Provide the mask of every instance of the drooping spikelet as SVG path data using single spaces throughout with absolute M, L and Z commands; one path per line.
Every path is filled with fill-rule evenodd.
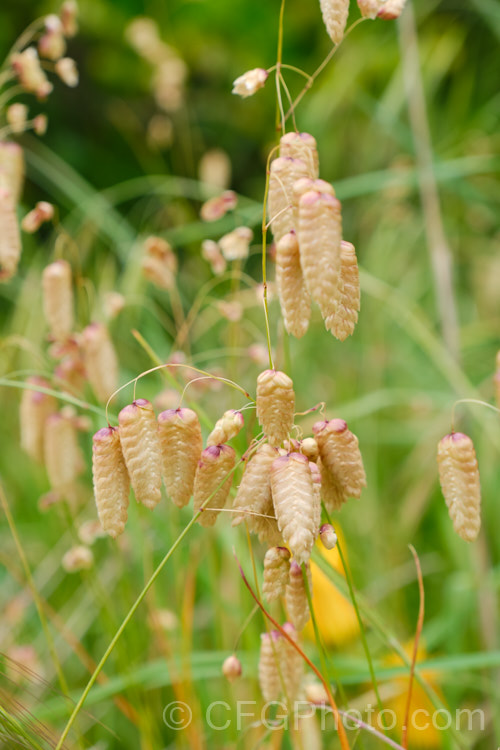
M 305 286 L 300 260 L 299 246 L 296 233 L 292 231 L 282 236 L 276 246 L 276 278 L 278 294 L 285 327 L 288 333 L 298 338 L 302 337 L 308 329 L 311 312 L 310 296 Z
M 283 675 L 286 688 L 286 699 L 292 704 L 297 699 L 304 670 L 304 662 L 301 655 L 286 638 L 283 638 L 283 646 L 282 650 L 283 656 Z M 292 640 L 297 643 L 299 639 L 298 633 L 294 626 L 290 621 L 283 624 L 283 629 Z
M 298 237 L 302 268 L 307 289 L 313 299 L 318 305 L 325 320 L 337 312 L 340 289 L 340 248 L 342 229 L 340 202 L 329 193 L 320 193 L 314 190 L 305 193 L 299 200 L 299 210 Z
M 309 468 L 313 484 L 314 501 L 313 510 L 313 522 L 316 536 L 318 535 L 321 519 L 321 492 L 322 478 L 320 470 L 314 462 L 309 462 Z
M 175 276 L 177 269 L 177 259 L 169 243 L 161 237 L 151 236 L 145 240 L 143 247 L 143 255 L 141 263 L 142 271 L 144 276 L 158 287 L 167 291 L 171 291 L 175 285 Z
M 56 401 L 53 396 L 36 390 L 26 389 L 22 394 L 20 409 L 20 440 L 22 449 L 33 459 L 41 463 L 44 457 L 43 445 L 45 422 L 47 418 L 57 410 Z M 46 388 L 50 388 L 50 384 L 44 379 L 36 375 L 27 379 L 27 383 Z
M 289 581 L 286 590 L 286 607 L 290 620 L 299 633 L 305 626 L 309 620 L 310 614 L 306 589 L 302 569 L 296 561 L 292 560 L 290 564 Z M 309 590 L 312 597 L 312 582 L 309 565 L 306 563 L 306 573 L 308 581 Z
M 137 501 L 142 503 L 148 509 L 154 509 L 161 499 L 161 452 L 156 419 L 152 404 L 144 399 L 138 399 L 131 404 L 123 408 L 119 414 L 119 432 L 123 455 Z
M 43 305 L 45 317 L 49 326 L 51 336 L 56 340 L 65 340 L 73 330 L 74 321 L 72 279 L 71 268 L 68 262 L 62 259 L 56 261 L 45 267 L 42 275 Z
M 341 484 L 337 477 L 328 470 L 319 457 L 316 462 L 316 464 L 320 472 L 321 478 L 321 497 L 328 512 L 336 511 L 340 510 L 342 506 L 348 499 Z
M 308 176 L 313 179 L 317 179 L 319 174 L 319 163 L 316 140 L 313 136 L 305 132 L 299 133 L 293 131 L 282 136 L 280 143 L 280 156 L 295 159 L 301 159 L 306 165 L 309 171 Z
M 233 410 L 227 410 L 217 422 L 213 430 L 207 438 L 207 447 L 215 445 L 219 445 L 227 442 L 236 436 L 240 431 L 244 424 L 243 414 L 239 411 Z
M 299 447 L 301 453 L 303 453 L 311 462 L 315 462 L 318 458 L 319 452 L 317 442 L 314 438 L 310 437 L 302 440 Z
M 124 530 L 128 515 L 127 511 L 129 503 L 130 480 L 123 456 L 118 428 L 106 427 L 99 430 L 93 437 L 93 478 L 94 494 L 99 520 L 104 531 L 114 538 L 120 535 Z
M 25 169 L 23 152 L 21 147 L 16 142 L 4 142 L 0 141 L 0 172 L 6 181 L 6 186 L 11 194 L 15 205 L 19 202 L 23 186 Z
M 299 564 L 308 560 L 320 526 L 317 521 L 317 499 L 314 492 L 312 476 L 307 458 L 300 453 L 292 453 L 288 455 L 278 457 L 273 463 L 271 469 L 271 484 L 273 501 L 279 528 L 285 541 Z
M 162 453 L 162 464 L 163 478 L 168 495 L 178 507 L 184 507 L 189 501 L 193 492 L 196 469 L 201 456 L 203 445 L 200 423 L 197 415 L 193 410 L 186 408 L 179 408 L 162 411 L 158 417 L 158 427 Z
M 279 241 L 283 235 L 295 229 L 293 213 L 293 185 L 300 178 L 310 176 L 310 171 L 306 163 L 300 159 L 293 159 L 289 157 L 280 157 L 271 162 L 270 171 L 268 201 L 268 212 L 275 241 Z
M 233 448 L 227 445 L 219 445 L 206 448 L 202 453 L 196 471 L 193 497 L 195 514 L 205 504 L 207 509 L 202 512 L 198 519 L 199 524 L 206 527 L 214 525 L 220 509 L 225 506 L 231 486 L 232 477 L 231 472 L 235 465 L 235 452 Z
M 51 488 L 66 496 L 72 490 L 75 480 L 84 468 L 83 456 L 78 441 L 77 432 L 72 419 L 60 412 L 49 416 L 45 421 L 44 440 L 44 452 L 45 464 Z
M 271 547 L 266 553 L 264 559 L 264 573 L 263 586 L 262 591 L 268 602 L 275 600 L 284 595 L 289 577 L 289 569 L 290 553 L 288 549 L 284 547 Z
M 258 671 L 260 688 L 265 701 L 274 701 L 278 699 L 281 691 L 280 662 L 281 646 L 282 639 L 278 630 L 274 630 L 269 633 L 265 633 L 261 634 L 261 644 Z
M 278 455 L 278 450 L 264 443 L 248 462 L 234 501 L 233 510 L 238 511 L 233 518 L 232 525 L 236 526 L 246 520 L 249 530 L 259 536 L 260 541 L 265 541 L 271 545 L 278 545 L 281 541 L 281 535 L 278 529 L 272 498 L 270 476 L 271 465 Z
M 342 240 L 340 252 L 340 272 L 338 305 L 335 314 L 327 317 L 325 321 L 326 328 L 331 331 L 336 338 L 343 342 L 353 332 L 358 319 L 358 314 L 360 307 L 360 296 L 359 273 L 355 249 L 351 243 Z
M 318 443 L 319 451 L 323 466 L 338 482 L 341 486 L 345 497 L 359 498 L 362 490 L 366 485 L 366 477 L 357 437 L 350 432 L 345 421 L 340 419 L 334 419 L 329 421 L 317 422 L 312 428 Z
M 476 456 L 472 440 L 466 435 L 462 433 L 451 433 L 443 438 L 438 445 L 438 463 L 441 488 L 453 523 L 454 529 L 465 541 L 473 541 L 477 538 L 481 524 L 480 513 L 480 480 Z
M 104 403 L 115 392 L 118 386 L 118 362 L 115 350 L 107 329 L 105 325 L 96 322 L 91 324 L 84 329 L 81 340 L 85 370 L 89 381 L 98 399 Z
M 328 33 L 333 42 L 337 44 L 341 42 L 343 38 L 349 12 L 349 0 L 320 0 L 320 4 L 324 22 Z
M 275 370 L 265 370 L 257 377 L 257 398 L 256 409 L 259 422 L 271 445 L 278 445 L 287 438 L 293 426 L 295 402 L 295 396 L 293 388 L 293 380 L 283 372 Z
M 21 254 L 21 241 L 14 200 L 10 191 L 0 181 L 0 281 L 7 281 L 15 275 Z

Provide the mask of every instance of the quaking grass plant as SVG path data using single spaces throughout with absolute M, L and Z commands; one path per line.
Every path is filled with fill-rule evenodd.
M 297 107 L 358 24 L 369 19 L 396 20 L 404 9 L 400 0 L 358 0 L 359 17 L 348 27 L 349 3 L 344 0 L 321 0 L 320 7 L 333 48 L 312 76 L 283 61 L 283 24 L 286 10 L 284 0 L 279 14 L 277 59 L 273 67 L 252 69 L 235 79 L 233 92 L 247 99 L 275 78 L 278 143 L 269 151 L 262 209 L 261 239 L 245 224 L 202 243 L 201 252 L 215 276 L 192 300 L 188 314 L 179 293 L 177 249 L 160 236 L 150 235 L 134 247 L 141 276 L 169 299 L 171 352 L 166 362 L 156 354 L 143 330 L 132 333 L 154 365 L 121 385 L 120 361 L 111 332 L 114 322 L 132 303 L 119 287 L 95 294 L 99 316 L 84 314 L 81 292 L 86 286 L 76 243 L 57 222 L 57 208 L 42 200 L 19 223 L 25 233 L 37 233 L 43 224 L 54 222 L 51 256 L 41 275 L 43 311 L 49 333 L 48 369 L 19 377 L 14 373 L 2 380 L 2 385 L 21 389 L 20 434 L 22 449 L 46 470 L 51 490 L 39 500 L 40 512 L 56 509 L 69 524 L 74 543 L 63 552 L 62 567 L 69 573 L 83 572 L 100 596 L 91 546 L 104 533 L 117 540 L 115 549 L 127 554 L 119 539 L 128 525 L 130 487 L 138 504 L 171 518 L 193 500 L 193 512 L 118 625 L 98 664 L 90 661 L 90 676 L 57 740 L 48 735 L 37 745 L 35 725 L 12 710 L 3 713 L 5 733 L 31 747 L 75 747 L 84 739 L 79 724 L 95 683 L 103 679 L 105 666 L 153 585 L 195 526 L 212 527 L 226 514 L 231 518 L 234 569 L 256 604 L 247 619 L 241 618 L 242 634 L 259 609 L 263 616 L 259 655 L 251 653 L 264 703 L 280 705 L 289 717 L 287 733 L 272 741 L 295 747 L 413 746 L 410 715 L 415 682 L 438 710 L 443 709 L 442 699 L 416 667 L 424 610 L 422 572 L 415 552 L 421 610 L 410 655 L 392 637 L 387 639 L 409 671 L 402 735 L 397 737 L 384 720 L 384 700 L 365 632 L 367 624 L 384 635 L 384 628 L 356 594 L 342 539 L 332 524 L 347 501 L 360 498 L 368 482 L 358 439 L 337 409 L 325 403 L 305 404 L 286 370 L 285 346 L 275 350 L 269 316 L 268 265 L 271 257 L 276 268 L 276 291 L 287 336 L 308 336 L 318 309 L 326 329 L 341 342 L 354 335 L 360 307 L 360 280 L 355 247 L 342 236 L 342 207 L 331 184 L 320 178 L 320 159 L 314 134 L 299 132 Z M 10 51 L 1 74 L 4 125 L 0 131 L 0 266 L 3 281 L 10 282 L 22 261 L 17 209 L 23 188 L 23 149 L 10 138 L 31 128 L 41 135 L 47 125 L 41 114 L 29 120 L 25 105 L 13 100 L 21 92 L 45 99 L 53 90 L 46 71 L 53 71 L 71 87 L 78 83 L 75 63 L 65 55 L 67 40 L 76 33 L 77 5 L 66 1 L 59 12 L 34 23 Z M 360 633 L 379 720 L 378 729 L 357 718 L 345 719 L 350 703 L 320 636 L 313 604 L 312 558 L 321 559 L 320 548 L 338 551 L 342 575 L 339 583 L 350 598 Z M 241 281 L 257 291 L 250 304 L 262 303 L 264 334 L 244 354 L 261 368 L 251 393 L 229 371 L 198 368 L 190 357 L 190 340 L 205 297 L 224 279 L 230 281 L 229 293 L 213 304 L 234 342 L 246 310 Z M 452 429 L 438 446 L 439 478 L 455 531 L 467 542 L 476 540 L 480 527 L 480 492 L 477 462 L 471 438 Z M 169 140 L 170 115 L 181 106 L 185 93 L 186 67 L 177 52 L 163 42 L 150 19 L 137 19 L 126 31 L 131 45 L 155 70 L 154 96 L 160 112 L 149 123 L 150 138 Z M 240 199 L 224 180 L 225 158 L 213 153 L 204 166 L 214 194 L 202 202 L 199 216 L 208 224 L 238 213 Z M 102 421 L 92 440 L 93 489 L 99 522 L 76 528 L 80 509 L 88 502 L 80 479 L 89 463 L 88 441 L 84 452 L 79 434 L 91 431 L 90 414 Z M 61 693 L 71 696 L 46 619 L 46 604 L 39 599 L 5 494 L 2 503 L 34 597 L 58 673 Z M 200 405 L 204 388 L 212 394 L 229 387 L 243 403 L 218 415 Z M 261 244 L 262 286 L 241 271 L 255 240 Z M 256 720 L 248 747 L 264 743 L 280 724 L 271 704 L 271 721 Z M 220 660 L 221 672 L 231 683 L 246 674 L 238 655 L 239 634 L 233 653 Z M 155 394 L 155 404 L 141 395 L 146 376 L 161 374 L 169 388 Z M 300 713 L 304 705 L 329 707 L 334 720 L 322 734 L 315 712 Z M 116 698 L 118 707 L 141 731 L 141 722 L 130 705 Z M 289 92 L 288 76 L 304 77 L 304 87 L 294 99 Z M 305 647 L 301 633 L 311 623 L 315 639 L 314 653 Z M 133 400 L 114 414 L 115 404 L 133 385 Z M 457 731 L 449 727 L 446 742 L 464 746 Z M 253 578 L 239 559 L 246 542 Z M 202 745 L 188 726 L 184 729 L 192 747 Z M 309 430 L 301 427 L 301 419 L 316 419 Z M 275 244 L 269 247 L 269 228 Z

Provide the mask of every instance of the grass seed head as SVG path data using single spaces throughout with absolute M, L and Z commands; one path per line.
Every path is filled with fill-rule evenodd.
M 0 141 L 0 174 L 6 182 L 6 186 L 11 194 L 14 204 L 17 205 L 21 196 L 24 182 L 25 170 L 25 165 L 23 151 L 19 144 L 9 141 Z
M 274 630 L 269 633 L 265 633 L 261 634 L 261 642 L 260 655 L 258 669 L 259 683 L 263 698 L 268 702 L 277 700 L 280 697 L 281 689 L 280 666 L 279 666 L 282 643 L 282 639 L 279 631 Z
M 95 394 L 100 401 L 105 402 L 116 390 L 118 386 L 118 362 L 115 350 L 106 326 L 100 323 L 92 323 L 84 329 L 81 339 L 84 365 L 86 374 Z
M 207 438 L 207 447 L 226 443 L 237 435 L 244 425 L 244 421 L 242 413 L 236 410 L 227 410 L 217 422 L 213 430 Z
M 287 438 L 293 426 L 295 403 L 295 395 L 291 378 L 282 371 L 272 370 L 265 370 L 257 377 L 257 392 L 256 409 L 259 422 L 271 445 L 279 445 Z
M 205 503 L 208 510 L 203 510 L 198 519 L 199 524 L 207 527 L 214 525 L 220 510 L 225 506 L 230 491 L 232 480 L 232 471 L 235 465 L 235 452 L 233 448 L 227 445 L 209 446 L 202 452 L 196 472 L 194 486 L 194 512 L 199 511 Z
M 274 601 L 285 594 L 287 584 L 289 577 L 289 569 L 290 553 L 287 548 L 277 546 L 267 550 L 264 559 L 264 565 L 263 594 L 268 602 Z
M 320 5 L 324 22 L 329 35 L 334 44 L 339 44 L 343 38 L 349 12 L 349 0 L 320 0 Z
M 138 399 L 131 404 L 122 409 L 119 414 L 119 433 L 124 458 L 137 501 L 142 503 L 148 509 L 154 509 L 161 499 L 161 476 L 162 458 L 156 418 L 152 404 L 144 399 Z
M 224 660 L 222 667 L 222 672 L 225 678 L 231 683 L 240 677 L 242 673 L 242 666 L 240 661 L 234 653 Z
M 259 536 L 260 541 L 265 542 L 270 545 L 280 544 L 281 538 L 276 521 L 271 491 L 270 474 L 271 465 L 278 455 L 278 450 L 264 443 L 249 461 L 246 467 L 234 501 L 233 509 L 235 513 L 233 517 L 232 525 L 235 526 L 245 521 L 250 531 Z
M 474 541 L 478 536 L 481 522 L 480 513 L 481 498 L 478 466 L 473 443 L 469 437 L 462 433 L 451 433 L 443 438 L 438 445 L 438 465 L 441 488 L 452 520 L 454 529 L 461 538 L 468 542 Z
M 282 236 L 293 230 L 296 230 L 293 208 L 293 185 L 298 179 L 310 177 L 308 166 L 303 160 L 286 157 L 280 157 L 271 162 L 270 169 L 268 200 L 268 213 L 274 238 L 277 243 Z
M 53 396 L 35 390 L 27 389 L 22 392 L 20 411 L 20 436 L 21 448 L 35 461 L 42 463 L 44 458 L 44 450 L 43 446 L 44 438 L 45 422 L 49 416 L 57 411 L 57 403 Z M 50 384 L 44 379 L 36 375 L 27 379 L 27 383 L 50 389 Z
M 300 339 L 307 331 L 311 313 L 311 306 L 310 297 L 305 285 L 300 260 L 299 246 L 296 234 L 292 231 L 282 236 L 276 247 L 276 279 L 279 299 L 285 327 L 288 333 Z
M 282 650 L 283 656 L 283 665 L 282 670 L 286 688 L 286 697 L 290 704 L 294 703 L 298 696 L 304 672 L 304 661 L 301 655 L 292 645 L 287 639 L 283 638 L 283 646 Z M 299 635 L 294 625 L 290 622 L 283 623 L 283 629 L 292 640 L 297 643 L 299 639 Z
M 241 96 L 242 98 L 246 98 L 254 94 L 265 85 L 269 74 L 267 70 L 260 68 L 256 68 L 246 72 L 237 78 L 233 83 L 232 93 Z
M 128 515 L 128 511 L 130 488 L 130 480 L 123 456 L 118 428 L 106 427 L 98 431 L 93 437 L 93 475 L 94 495 L 99 519 L 103 530 L 114 538 L 120 535 L 124 530 Z
M 317 179 L 319 175 L 319 163 L 316 139 L 311 135 L 307 133 L 301 133 L 291 132 L 282 136 L 280 140 L 280 157 L 289 157 L 293 159 L 300 159 L 307 165 L 309 172 L 308 176 L 313 179 Z
M 289 581 L 286 590 L 286 607 L 290 620 L 299 633 L 305 626 L 310 618 L 310 614 L 306 589 L 302 569 L 296 560 L 292 560 L 290 564 Z M 312 582 L 309 565 L 306 563 L 306 574 L 308 579 L 309 589 L 312 597 Z
M 11 192 L 8 188 L 3 186 L 2 181 L 0 181 L 0 281 L 9 281 L 16 273 L 21 254 L 21 240 L 15 205 Z
M 71 573 L 78 572 L 82 570 L 87 570 L 91 568 L 94 562 L 94 558 L 91 550 L 87 546 L 79 545 L 73 547 L 65 553 L 62 559 L 62 566 L 66 572 Z
M 60 412 L 51 415 L 45 420 L 44 439 L 44 452 L 45 464 L 51 488 L 66 496 L 72 491 L 75 480 L 84 468 L 83 456 L 78 442 L 77 431 L 72 418 Z
M 64 340 L 68 338 L 74 327 L 72 276 L 71 267 L 67 261 L 60 259 L 46 266 L 42 275 L 43 305 L 45 317 L 48 324 L 51 336 L 56 340 Z
M 34 94 L 40 99 L 44 99 L 53 91 L 53 86 L 49 81 L 41 65 L 38 53 L 35 47 L 29 47 L 20 52 L 15 53 L 10 57 L 11 66 L 19 81 L 19 85 L 23 88 L 25 92 Z
M 271 469 L 271 483 L 273 500 L 278 526 L 285 542 L 290 548 L 295 560 L 299 565 L 309 559 L 319 528 L 317 507 L 319 499 L 314 491 L 312 474 L 306 457 L 298 453 L 292 453 L 288 455 L 278 457 L 273 463 Z
M 229 262 L 239 260 L 245 260 L 249 254 L 249 248 L 253 238 L 253 231 L 249 228 L 245 226 L 241 226 L 220 238 L 219 243 L 220 249 L 225 260 Z
M 142 272 L 145 278 L 159 288 L 170 291 L 175 287 L 176 281 L 175 275 L 178 267 L 177 259 L 169 243 L 162 238 L 154 236 L 150 236 L 145 241 L 143 245 L 143 253 L 141 263 Z
M 330 550 L 334 549 L 336 545 L 338 540 L 334 528 L 331 524 L 323 524 L 320 529 L 320 533 L 319 535 L 322 543 L 326 550 Z
M 403 10 L 406 0 L 385 0 L 385 2 L 381 2 L 377 16 L 379 18 L 383 20 L 394 20 L 398 18 L 401 14 Z
M 304 454 L 311 462 L 315 462 L 317 460 L 319 453 L 317 442 L 315 438 L 310 437 L 303 439 L 300 443 L 300 452 Z
M 163 479 L 169 496 L 178 507 L 184 507 L 192 497 L 196 470 L 203 448 L 201 428 L 197 414 L 189 408 L 177 408 L 164 411 L 158 415 L 158 428 L 162 454 Z
M 355 249 L 351 243 L 342 240 L 340 250 L 340 266 L 339 295 L 337 308 L 334 314 L 326 318 L 325 323 L 327 329 L 331 331 L 336 338 L 343 342 L 353 332 L 358 319 L 358 314 L 360 307 L 360 295 L 359 272 Z
M 342 488 L 345 497 L 359 498 L 362 490 L 366 485 L 366 477 L 357 437 L 349 430 L 345 421 L 340 419 L 335 419 L 328 421 L 317 422 L 312 428 L 317 441 L 323 468 L 332 475 L 332 479 L 339 483 Z

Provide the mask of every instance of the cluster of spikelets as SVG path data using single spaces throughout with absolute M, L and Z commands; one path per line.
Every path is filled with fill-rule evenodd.
M 342 240 L 341 206 L 331 185 L 319 178 L 319 164 L 315 138 L 311 134 L 291 132 L 284 135 L 280 141 L 279 156 L 270 163 L 268 206 L 270 221 L 276 245 L 276 277 L 278 292 L 286 330 L 297 338 L 303 336 L 307 331 L 311 314 L 311 299 L 318 305 L 326 327 L 336 338 L 343 340 L 352 333 L 357 322 L 360 303 L 359 276 L 355 250 L 352 244 Z

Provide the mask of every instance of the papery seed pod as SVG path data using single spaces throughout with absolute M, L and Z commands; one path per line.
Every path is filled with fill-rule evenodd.
M 253 238 L 253 232 L 249 227 L 241 226 L 220 238 L 219 245 L 223 256 L 226 261 L 244 260 L 248 257 L 250 244 Z
M 279 299 L 285 327 L 288 333 L 298 338 L 302 337 L 307 331 L 311 314 L 311 306 L 310 297 L 305 285 L 300 260 L 299 246 L 296 234 L 292 231 L 282 236 L 276 247 L 276 279 Z
M 141 266 L 143 274 L 146 278 L 158 287 L 165 290 L 170 291 L 174 288 L 176 283 L 175 276 L 177 269 L 177 259 L 169 243 L 161 237 L 151 236 L 145 240 L 143 247 L 143 256 L 141 262 Z
M 319 467 L 313 462 L 309 462 L 309 468 L 313 484 L 314 501 L 313 510 L 313 522 L 316 536 L 318 535 L 321 519 L 321 494 L 322 478 Z
M 62 5 L 60 11 L 60 16 L 63 27 L 64 33 L 67 38 L 74 37 L 78 31 L 78 24 L 77 20 L 78 16 L 78 5 L 76 0 L 65 0 Z
M 338 541 L 337 536 L 333 527 L 331 524 L 323 524 L 320 529 L 320 538 L 323 545 L 325 549 L 330 550 L 334 549 Z
M 298 237 L 302 267 L 306 286 L 312 298 L 318 305 L 325 320 L 331 315 L 336 315 L 340 290 L 340 248 L 342 229 L 340 202 L 330 194 L 309 191 L 300 198 L 299 207 Z
M 314 438 L 310 437 L 302 440 L 300 443 L 299 451 L 305 455 L 311 462 L 316 462 L 318 457 L 319 453 L 317 442 Z
M 236 207 L 238 200 L 237 194 L 231 190 L 226 190 L 221 194 L 206 201 L 202 206 L 200 212 L 200 216 L 203 221 L 211 222 L 219 220 L 221 218 Z
M 22 395 L 20 409 L 20 438 L 21 448 L 33 459 L 41 463 L 44 457 L 43 445 L 45 424 L 46 419 L 57 410 L 57 404 L 54 397 L 45 393 L 29 389 L 25 389 Z M 50 389 L 50 384 L 43 378 L 34 376 L 27 379 L 27 383 Z
M 329 421 L 317 422 L 313 427 L 313 431 L 317 440 L 321 459 L 324 466 L 340 483 L 347 497 L 359 498 L 362 490 L 366 485 L 366 477 L 357 437 L 350 432 L 345 421 L 340 419 L 334 419 Z
M 45 267 L 42 275 L 43 305 L 45 317 L 49 327 L 51 336 L 57 340 L 65 340 L 73 330 L 74 323 L 72 277 L 71 268 L 68 262 L 62 259 L 56 261 Z
M 290 619 L 292 623 L 299 632 L 305 627 L 310 618 L 310 614 L 306 589 L 301 566 L 293 559 L 290 564 L 289 582 L 286 589 L 286 608 Z M 312 597 L 312 582 L 309 565 L 306 563 L 306 573 L 308 580 L 309 591 Z
M 359 273 L 355 249 L 351 243 L 342 241 L 340 252 L 340 267 L 339 296 L 337 308 L 335 314 L 327 317 L 325 321 L 326 328 L 331 331 L 336 338 L 343 342 L 353 332 L 358 319 L 358 314 L 360 307 L 360 296 Z
M 383 4 L 383 0 L 357 0 L 358 7 L 363 18 L 375 19 L 380 9 Z
M 242 673 L 242 666 L 240 661 L 234 653 L 224 660 L 222 667 L 222 672 L 225 678 L 231 683 L 240 677 Z
M 265 444 L 260 447 L 252 458 L 248 462 L 234 501 L 233 510 L 238 511 L 233 518 L 232 525 L 236 526 L 245 520 L 250 531 L 259 535 L 259 539 L 272 545 L 279 544 L 281 536 L 277 527 L 272 499 L 270 477 L 271 466 L 278 454 L 276 449 Z
M 242 319 L 243 315 L 244 309 L 241 303 L 237 301 L 218 300 L 216 303 L 217 310 L 218 310 L 222 317 L 231 322 L 238 322 Z
M 272 230 L 276 243 L 280 240 L 282 236 L 295 229 L 293 213 L 293 184 L 302 177 L 309 177 L 309 170 L 307 165 L 303 160 L 286 157 L 280 157 L 271 162 L 269 182 L 268 201 L 268 212 Z
M 329 183 L 322 179 L 300 178 L 293 185 L 292 192 L 293 219 L 295 228 L 298 232 L 299 220 L 299 203 L 302 196 L 311 191 L 315 191 L 321 193 L 328 194 L 335 197 L 335 192 L 333 186 Z
M 305 699 L 310 703 L 317 705 L 323 705 L 328 704 L 329 700 L 328 695 L 322 683 L 318 682 L 313 682 L 307 684 L 304 689 L 305 695 Z
M 320 0 L 320 5 L 325 25 L 328 33 L 332 41 L 336 44 L 340 43 L 343 38 L 349 12 L 349 0 Z
M 66 50 L 66 42 L 64 36 L 62 23 L 59 17 L 53 14 L 48 14 L 44 20 L 44 32 L 38 42 L 38 52 L 40 56 L 52 61 L 59 60 L 64 54 Z
M 142 503 L 148 509 L 154 509 L 161 499 L 161 474 L 162 458 L 156 418 L 152 404 L 144 399 L 137 399 L 131 404 L 122 409 L 119 414 L 119 431 L 122 450 L 128 472 L 137 501 Z
M 22 149 L 17 143 L 8 141 L 0 141 L 0 173 L 6 181 L 6 185 L 12 196 L 15 205 L 18 203 L 21 195 L 24 182 L 25 168 L 24 157 Z
M 94 558 L 92 552 L 88 547 L 81 545 L 73 547 L 65 553 L 62 559 L 62 566 L 66 572 L 70 573 L 77 572 L 81 570 L 87 570 L 91 568 L 94 562 Z
M 495 391 L 496 401 L 497 407 L 500 408 L 500 350 L 496 356 L 496 372 L 494 378 Z
M 123 456 L 118 428 L 106 427 L 99 430 L 93 437 L 93 477 L 94 495 L 98 514 L 102 529 L 112 537 L 115 538 L 123 532 L 127 521 L 130 489 L 130 480 Z
M 308 176 L 313 179 L 317 179 L 319 174 L 319 164 L 316 140 L 313 136 L 307 133 L 297 133 L 293 131 L 282 136 L 280 140 L 280 156 L 295 159 L 300 159 L 307 165 L 309 172 Z
M 84 467 L 83 456 L 78 442 L 76 429 L 71 419 L 60 413 L 49 415 L 45 422 L 44 437 L 44 452 L 45 464 L 51 488 L 64 494 L 71 490 L 76 479 Z
M 260 68 L 256 68 L 246 72 L 237 78 L 233 83 L 232 93 L 241 96 L 242 98 L 246 98 L 254 94 L 265 85 L 269 74 L 267 70 Z
M 285 594 L 286 587 L 289 577 L 289 569 L 290 553 L 288 549 L 284 547 L 271 547 L 266 553 L 264 559 L 264 575 L 262 592 L 266 599 L 270 602 L 277 599 Z
M 213 430 L 209 435 L 207 439 L 207 447 L 215 445 L 219 445 L 227 442 L 236 436 L 240 431 L 244 425 L 244 421 L 242 413 L 236 410 L 227 410 L 217 422 Z
M 40 63 L 37 51 L 35 47 L 28 47 L 21 52 L 17 52 L 11 55 L 10 60 L 11 66 L 19 81 L 20 86 L 28 93 L 33 93 L 40 99 L 44 99 L 53 91 L 53 86 L 49 81 Z
M 227 445 L 210 446 L 203 451 L 196 471 L 193 497 L 195 514 L 205 505 L 207 509 L 202 512 L 198 519 L 199 524 L 206 527 L 214 525 L 220 510 L 225 506 L 231 486 L 232 478 L 231 472 L 235 465 L 235 452 L 233 448 Z
M 180 508 L 185 506 L 192 496 L 196 471 L 203 447 L 201 428 L 197 414 L 193 410 L 186 408 L 164 410 L 158 417 L 158 426 L 162 455 L 162 467 L 163 477 L 167 493 L 174 503 Z
M 257 377 L 257 389 L 256 412 L 260 424 L 271 445 L 278 445 L 287 438 L 293 426 L 295 403 L 295 396 L 293 388 L 293 380 L 283 372 L 275 370 L 265 370 Z
M 294 453 L 278 457 L 271 466 L 271 484 L 273 501 L 279 528 L 285 541 L 299 564 L 308 560 L 318 532 L 317 511 L 317 500 L 315 496 L 309 463 L 306 457 L 298 453 Z
M 283 665 L 282 669 L 286 690 L 286 698 L 291 705 L 297 699 L 304 671 L 304 662 L 301 655 L 286 638 L 283 638 Z M 290 621 L 283 624 L 283 629 L 292 640 L 297 643 L 299 639 L 298 631 Z
M 15 206 L 11 193 L 8 189 L 0 185 L 0 281 L 7 281 L 13 277 L 16 273 L 21 254 L 21 241 Z
M 33 233 L 37 231 L 43 223 L 51 221 L 54 216 L 54 206 L 46 201 L 41 201 L 36 204 L 35 208 L 25 215 L 21 223 L 22 230 L 28 233 Z
M 118 362 L 115 350 L 106 326 L 100 323 L 92 323 L 84 329 L 81 339 L 81 344 L 85 369 L 89 381 L 95 394 L 100 401 L 105 402 L 116 390 L 118 386 Z
M 400 16 L 405 4 L 406 0 L 385 0 L 385 2 L 381 2 L 377 17 L 384 20 L 395 20 Z
M 443 438 L 438 445 L 438 465 L 441 488 L 452 520 L 454 529 L 461 538 L 469 542 L 474 541 L 478 536 L 481 522 L 480 513 L 481 498 L 478 465 L 472 440 L 466 435 L 462 433 L 451 433 Z
M 204 240 L 202 244 L 202 249 L 201 253 L 203 258 L 210 263 L 212 270 L 215 275 L 220 275 L 226 270 L 227 264 L 222 254 L 218 243 L 212 240 Z
M 73 88 L 77 86 L 79 82 L 79 74 L 77 65 L 74 59 L 67 57 L 63 57 L 56 62 L 54 68 L 56 73 L 64 84 L 71 88 Z
M 281 645 L 281 637 L 279 631 L 274 630 L 269 633 L 265 633 L 261 634 L 261 644 L 258 671 L 260 688 L 265 701 L 276 701 L 279 697 L 281 690 L 280 668 L 279 664 Z
M 16 102 L 8 107 L 6 113 L 6 119 L 11 129 L 11 132 L 18 134 L 24 132 L 28 116 L 28 108 L 26 105 Z
M 319 457 L 316 462 L 321 475 L 321 497 L 328 512 L 339 511 L 343 504 L 347 502 L 348 498 L 338 478 L 327 469 Z
M 231 176 L 232 168 L 231 161 L 227 153 L 223 149 L 216 148 L 205 152 L 201 158 L 198 167 L 198 175 L 199 181 L 219 190 L 223 190 L 227 188 L 231 181 Z

